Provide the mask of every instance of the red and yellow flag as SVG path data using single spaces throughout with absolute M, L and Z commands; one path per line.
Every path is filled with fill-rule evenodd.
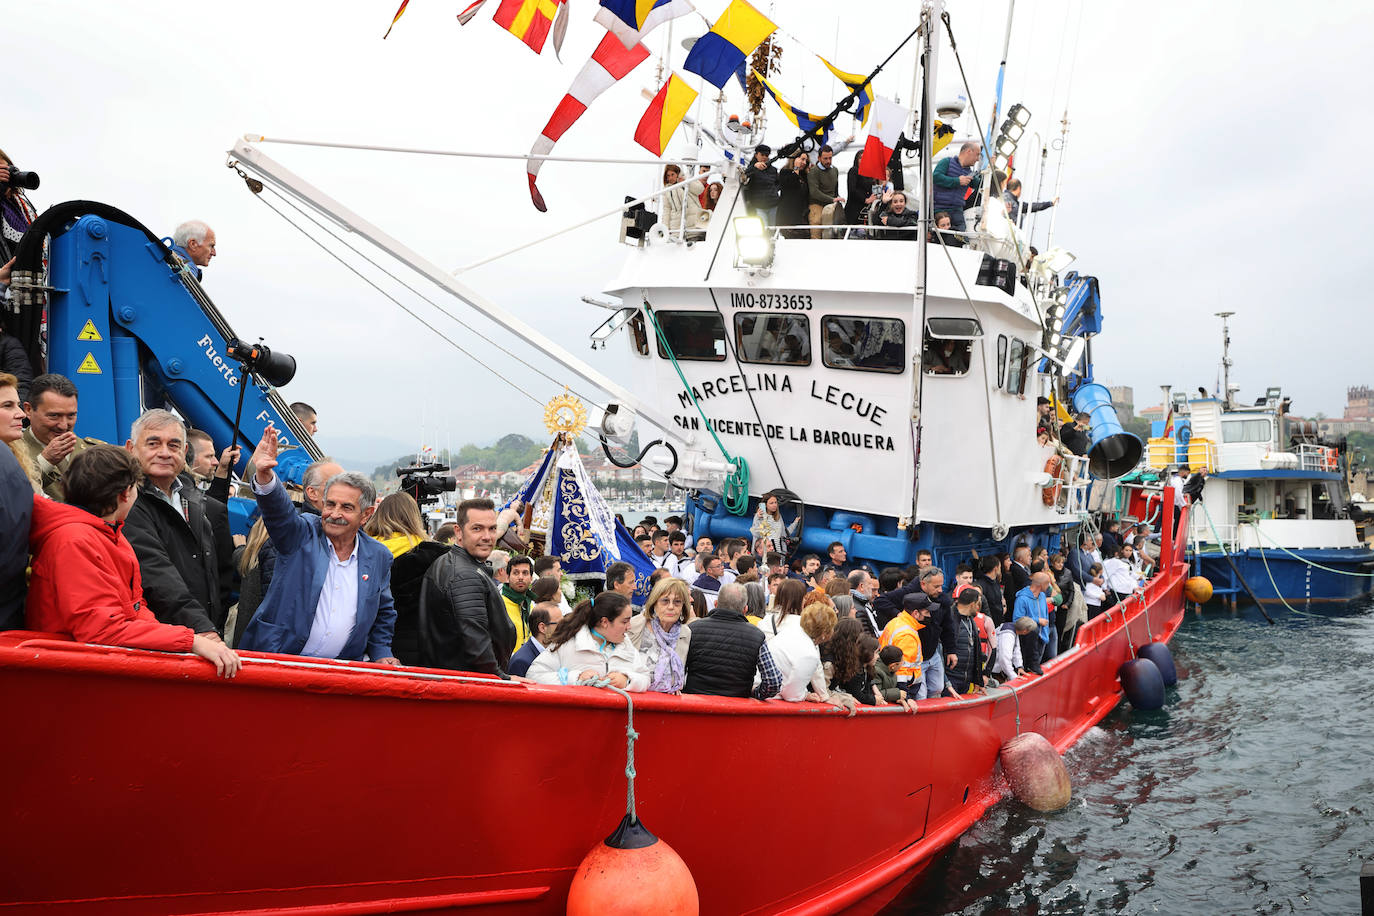
M 634 137 L 637 142 L 656 156 L 661 156 L 676 130 L 699 94 L 674 73 L 652 101 L 638 125 Z
M 389 35 L 391 30 L 404 13 L 408 4 L 409 0 L 402 0 L 399 7 L 394 16 L 392 22 L 384 36 L 384 41 Z
M 559 8 L 566 0 L 503 0 L 493 18 L 496 23 L 509 31 L 537 53 L 541 52 Z

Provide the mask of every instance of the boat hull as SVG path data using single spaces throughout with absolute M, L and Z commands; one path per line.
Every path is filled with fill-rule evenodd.
M 9 877 L 0 888 L 0 907 L 61 913 L 317 913 L 444 912 L 523 914 L 562 912 L 570 879 L 584 854 L 611 831 L 625 810 L 626 703 L 617 695 L 592 688 L 553 688 L 428 672 L 250 655 L 237 681 L 217 681 L 195 657 L 65 643 L 35 634 L 0 635 L 0 688 L 14 740 L 0 767 L 6 792 L 0 849 Z M 702 913 L 872 913 L 891 900 L 1006 791 L 997 760 L 1001 744 L 1021 731 L 1038 731 L 1063 751 L 1121 700 L 1116 670 L 1140 643 L 1170 637 L 1182 620 L 1182 562 L 1151 582 L 1144 599 L 1084 627 L 1082 645 L 1033 677 L 979 699 L 923 701 L 913 716 L 894 709 L 863 709 L 852 719 L 822 705 L 644 694 L 634 697 L 638 814 L 687 861 L 698 885 Z M 832 825 L 844 822 L 846 841 L 836 847 Z
M 1345 602 L 1369 593 L 1373 579 L 1368 574 L 1374 571 L 1374 552 L 1366 548 L 1332 549 L 1295 549 L 1288 553 L 1275 549 L 1250 548 L 1231 555 L 1241 575 L 1262 603 L 1299 602 Z M 1204 554 L 1194 560 L 1197 569 L 1225 594 L 1240 584 L 1233 583 L 1234 575 L 1224 556 Z M 1240 598 L 1248 597 L 1242 587 L 1237 594 Z

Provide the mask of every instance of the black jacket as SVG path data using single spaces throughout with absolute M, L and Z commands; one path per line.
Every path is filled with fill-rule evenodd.
M 942 655 L 955 654 L 953 641 L 955 622 L 958 615 L 953 609 L 953 601 L 950 595 L 942 590 L 939 594 L 933 597 L 929 608 L 930 616 L 921 632 L 923 651 L 929 655 L 928 649 L 937 639 L 942 648 Z M 927 644 L 927 639 L 932 641 Z
M 418 607 L 418 653 L 423 666 L 508 676 L 509 661 L 516 647 L 517 635 L 489 565 L 477 561 L 461 547 L 455 545 L 430 565 L 421 586 Z
M 873 192 L 875 182 L 872 178 L 858 174 L 863 151 L 855 156 L 853 165 L 848 171 L 846 184 L 847 198 L 845 206 L 845 221 L 849 224 L 858 224 L 863 210 L 868 206 L 867 199 Z
M 763 631 L 748 622 L 741 612 L 717 608 L 707 617 L 689 623 L 691 634 L 686 663 L 686 681 L 682 693 L 723 696 L 750 697 L 754 675 L 758 669 L 760 648 L 766 640 Z
M 789 168 L 781 171 L 778 178 L 779 194 L 778 224 L 784 226 L 805 226 L 808 222 L 809 189 L 805 177 Z
M 982 650 L 977 626 L 973 618 L 957 615 L 951 631 L 947 636 L 946 649 L 957 656 L 957 664 L 946 669 L 946 677 L 957 693 L 964 694 L 976 674 L 981 674 L 986 662 Z
M 1003 578 L 1003 585 L 1004 609 L 1014 609 L 1016 594 L 1023 588 L 1030 584 L 1030 575 L 1028 571 L 1013 561 Z
M 1201 502 L 1203 498 L 1203 491 L 1206 479 L 1200 472 L 1193 472 L 1183 486 L 1182 492 L 1185 497 L 1189 497 L 1192 502 Z M 1104 556 L 1106 555 L 1104 544 Z
M 1079 427 L 1076 422 L 1064 426 L 1061 431 L 1060 439 L 1066 447 L 1077 456 L 1085 456 L 1090 448 L 1090 439 L 1087 431 Z
M 8 447 L 0 446 L 0 630 L 19 629 L 25 626 L 26 571 L 29 553 L 29 537 L 34 495 L 29 479 Z
M 901 612 L 903 599 L 909 594 L 919 590 L 919 582 L 911 582 L 906 585 L 885 593 L 877 595 L 872 604 L 872 608 L 878 620 L 879 626 L 883 627 Z
M 419 638 L 419 610 L 420 594 L 426 574 L 433 563 L 449 551 L 449 546 L 431 541 L 423 541 L 394 559 L 391 571 L 391 585 L 394 605 L 397 617 L 392 640 L 392 650 L 396 658 L 406 665 L 420 665 Z
M 987 614 L 992 620 L 995 626 L 1000 626 L 1004 621 L 1006 617 L 1003 592 L 1000 584 L 985 575 L 975 576 L 973 582 L 983 594 L 987 607 Z
M 233 582 L 232 548 L 221 558 L 218 544 L 226 542 L 232 547 L 226 506 L 205 496 L 196 487 L 190 474 L 184 472 L 180 478 L 186 518 L 159 496 L 153 484 L 145 481 L 122 529 L 138 557 L 145 601 L 160 622 L 187 626 L 197 633 L 218 632 L 224 624 L 230 597 L 226 583 Z
M 751 207 L 760 208 L 772 208 L 778 206 L 779 198 L 779 179 L 778 170 L 770 164 L 760 171 L 752 163 L 743 173 L 745 203 Z
M 919 221 L 919 217 L 916 212 L 908 208 L 899 214 L 887 207 L 882 207 L 873 220 L 876 231 L 881 238 L 914 240 L 917 236 Z
M 31 365 L 22 343 L 15 337 L 0 331 L 0 371 L 12 374 L 17 378 L 19 399 L 21 404 L 29 399 L 29 387 L 34 377 Z

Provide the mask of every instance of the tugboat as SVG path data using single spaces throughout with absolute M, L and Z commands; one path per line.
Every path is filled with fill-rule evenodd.
M 1167 470 L 1186 463 L 1194 473 L 1208 471 L 1201 501 L 1194 508 L 1187 534 L 1190 562 L 1196 572 L 1212 581 L 1214 595 L 1228 603 L 1243 598 L 1265 603 L 1343 602 L 1368 593 L 1374 580 L 1374 552 L 1359 536 L 1357 524 L 1365 519 L 1364 511 L 1352 501 L 1348 486 L 1342 442 L 1322 439 L 1315 423 L 1289 417 L 1290 402 L 1279 387 L 1271 387 L 1250 406 L 1238 402 L 1237 389 L 1229 383 L 1229 312 L 1223 312 L 1223 385 L 1218 397 L 1192 397 L 1165 387 L 1166 419 L 1155 423 L 1142 474 L 1126 486 L 1136 491 L 1137 516 L 1151 520 L 1169 509 L 1158 494 Z
M 626 772 L 634 777 L 628 807 L 670 842 L 692 873 L 703 914 L 873 914 L 889 903 L 1008 790 L 998 752 L 1030 731 L 1064 752 L 1123 699 L 1119 670 L 1181 625 L 1186 570 L 1180 537 L 1166 524 L 1158 572 L 1139 594 L 1081 627 L 1074 647 L 1030 674 L 978 695 L 920 701 L 913 716 L 894 706 L 844 711 L 822 704 L 644 693 L 627 699 L 593 687 L 549 687 L 457 672 L 247 653 L 238 678 L 222 683 L 195 657 L 84 644 L 24 631 L 0 634 L 0 683 L 14 752 L 4 755 L 1 907 L 57 913 L 291 914 L 412 912 L 563 913 L 579 864 L 626 812 Z M 490 318 L 578 386 L 607 394 L 594 423 L 607 443 L 628 441 L 638 420 L 656 437 L 635 457 L 689 493 L 686 513 L 695 534 L 743 534 L 761 497 L 783 490 L 798 530 L 794 551 L 817 550 L 836 539 L 871 568 L 909 563 L 927 546 L 942 566 L 1019 541 L 1054 546 L 1140 457 L 1142 443 L 1122 430 L 1105 390 L 1093 381 L 1090 341 L 1102 328 L 1101 297 L 1093 277 L 1065 272 L 1071 256 L 1059 249 L 1031 261 L 1012 233 L 969 232 L 964 248 L 917 240 L 791 239 L 741 212 L 738 167 L 759 138 L 733 141 L 717 131 L 723 207 L 699 236 L 626 214 L 627 265 L 609 289 L 622 303 L 592 338 L 603 341 L 624 328 L 639 371 L 634 391 L 621 386 L 269 157 L 259 141 L 237 141 L 230 161 L 252 190 L 304 204 Z M 226 363 L 224 354 L 246 350 L 201 286 L 135 219 L 113 208 L 75 201 L 50 222 L 53 283 L 41 276 L 41 245 L 21 250 L 15 286 L 52 314 L 54 371 L 113 358 L 108 399 L 112 435 L 155 395 L 225 440 L 252 442 L 271 421 L 299 446 L 295 474 L 318 452 L 272 388 L 290 381 L 283 365 Z M 920 197 L 930 200 L 937 61 L 948 20 L 939 1 L 921 5 Z M 1037 394 L 1093 415 L 1088 454 L 1067 456 L 1037 436 Z M 765 868 L 753 852 L 843 822 L 846 842 L 770 856 Z M 892 778 L 835 781 L 834 773 L 878 759 L 895 761 Z M 1015 146 L 1030 112 L 1013 107 L 997 139 Z M 587 551 L 637 551 L 621 530 L 587 544 Z M 939 106 L 947 122 L 963 108 Z

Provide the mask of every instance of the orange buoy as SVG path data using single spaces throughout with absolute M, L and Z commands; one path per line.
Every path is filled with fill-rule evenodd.
M 631 814 L 626 814 L 615 831 L 585 856 L 572 880 L 566 910 L 567 916 L 698 916 L 700 910 L 697 889 L 686 863 L 668 844 L 655 836 Z
M 1184 594 L 1187 599 L 1195 603 L 1202 604 L 1210 600 L 1213 594 L 1213 587 L 1209 580 L 1202 576 L 1192 576 L 1184 582 Z
M 1060 755 L 1042 734 L 1028 732 L 1012 738 L 1002 746 L 1000 753 L 1001 762 L 1016 798 L 1033 809 L 1043 812 L 1057 811 L 1067 806 L 1071 798 L 1071 784 L 1067 770 Z

